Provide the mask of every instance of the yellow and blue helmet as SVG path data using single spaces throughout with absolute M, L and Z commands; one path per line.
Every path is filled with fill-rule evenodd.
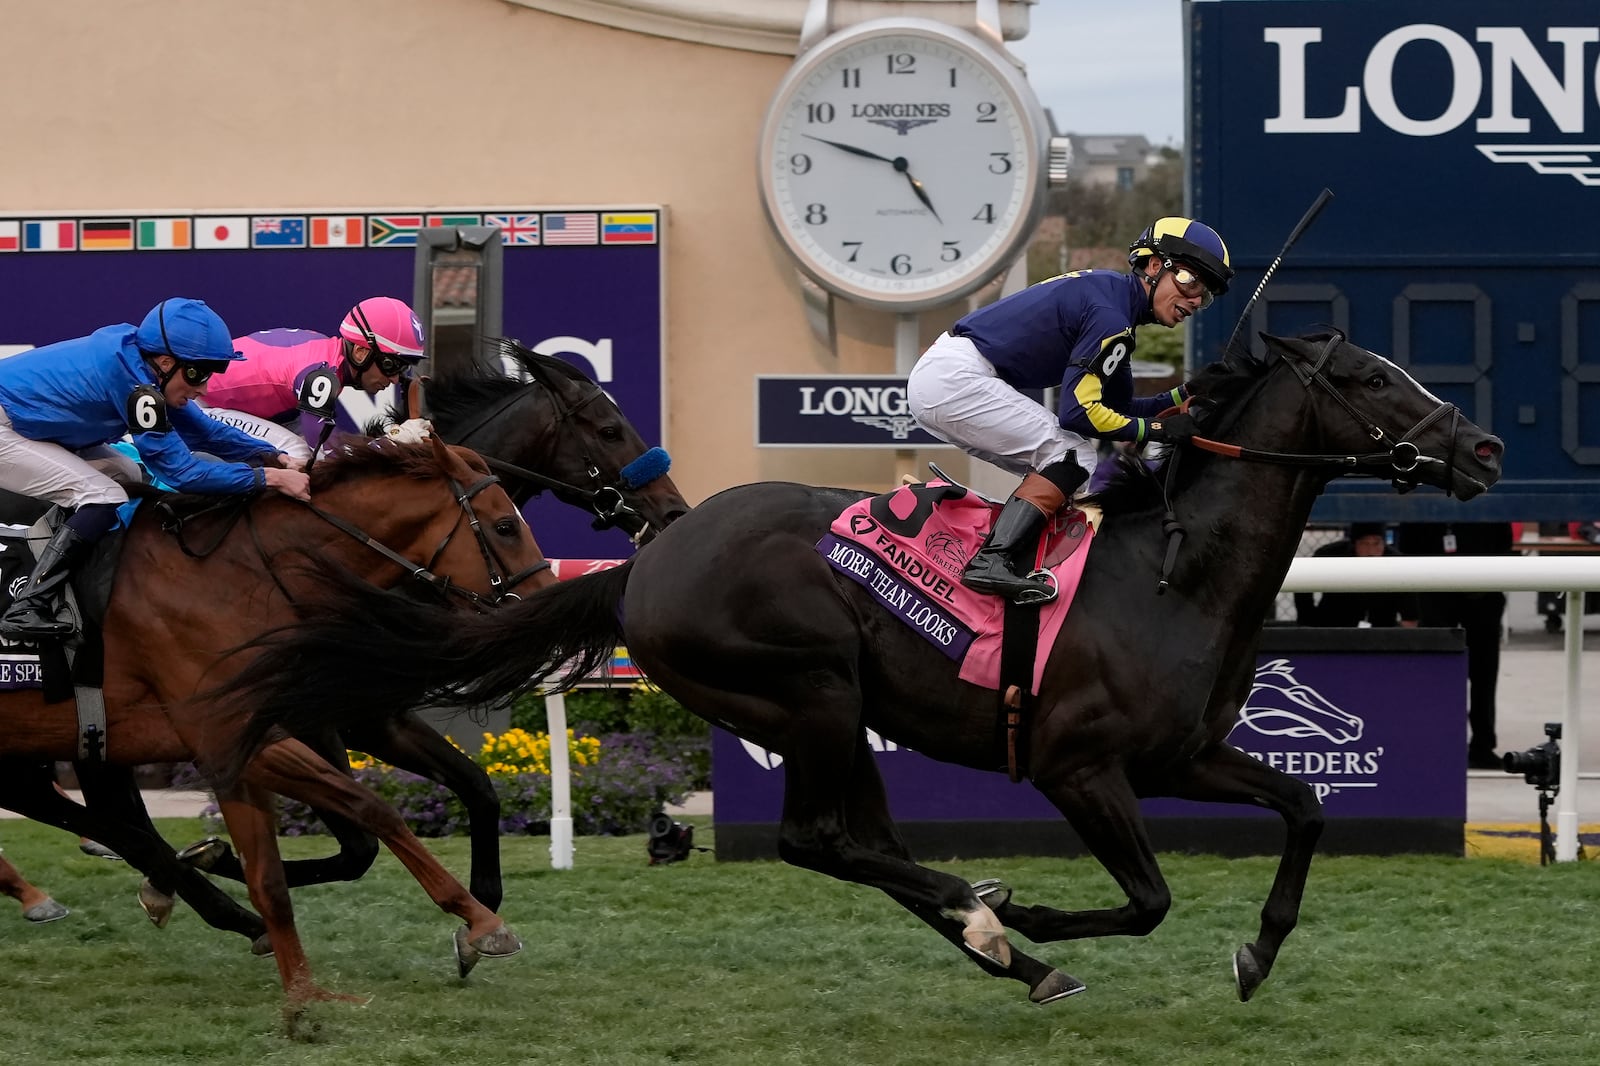
M 1129 247 L 1129 264 L 1136 266 L 1147 257 L 1156 256 L 1166 261 L 1179 260 L 1191 266 L 1200 276 L 1214 296 L 1226 293 L 1229 280 L 1234 276 L 1227 247 L 1218 233 L 1204 223 L 1183 217 L 1170 216 L 1161 218 L 1145 229 Z

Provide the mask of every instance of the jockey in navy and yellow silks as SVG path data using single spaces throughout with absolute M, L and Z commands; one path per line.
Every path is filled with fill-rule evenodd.
M 115 524 L 117 507 L 129 498 L 116 478 L 137 479 L 137 467 L 105 446 L 128 433 L 142 460 L 168 484 L 187 492 L 225 494 L 268 489 L 309 500 L 307 476 L 269 444 L 210 419 L 191 401 L 204 395 L 208 379 L 238 358 L 225 323 L 200 300 L 169 299 L 154 307 L 138 327 L 128 324 L 103 327 L 92 334 L 0 360 L 0 487 L 74 510 L 42 550 L 30 579 L 0 619 L 0 635 L 18 641 L 71 635 L 72 625 L 56 621 L 53 600 L 72 567 Z M 201 458 L 191 448 L 221 456 L 224 462 Z M 244 463 L 254 458 L 273 465 L 258 469 Z
M 1131 273 L 1099 270 L 1079 271 L 1041 282 L 963 317 L 922 355 L 907 381 L 910 411 L 922 427 L 973 455 L 1025 478 L 997 518 L 994 532 L 962 574 L 969 587 L 1034 602 L 1054 597 L 1053 586 L 1015 573 L 1014 557 L 1032 551 L 1045 520 L 1085 484 L 1097 461 L 1097 440 L 1177 442 L 1194 434 L 1187 414 L 1159 421 L 1154 416 L 1187 397 L 1182 387 L 1157 397 L 1134 399 L 1131 365 L 1137 325 L 1154 323 L 1173 328 L 1224 292 L 1233 273 L 1226 245 L 1211 227 L 1187 218 L 1160 218 L 1130 245 Z M 1060 386 L 1060 409 L 1054 415 L 1018 391 Z

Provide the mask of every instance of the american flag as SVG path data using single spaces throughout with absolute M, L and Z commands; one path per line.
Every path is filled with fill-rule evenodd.
M 558 214 L 544 213 L 543 218 L 543 231 L 542 240 L 545 245 L 592 245 L 598 243 L 598 226 L 597 217 L 595 213 Z
M 503 245 L 540 245 L 540 217 L 536 214 L 530 215 L 485 215 L 484 225 L 498 227 L 501 231 Z

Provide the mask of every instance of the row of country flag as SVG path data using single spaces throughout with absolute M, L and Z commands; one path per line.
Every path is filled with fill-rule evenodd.
M 97 251 L 278 248 L 414 247 L 421 228 L 473 226 L 498 226 L 505 246 L 657 244 L 659 213 L 652 211 L 614 212 L 398 214 L 393 215 L 203 216 L 138 218 L 0 219 L 0 252 L 35 251 Z

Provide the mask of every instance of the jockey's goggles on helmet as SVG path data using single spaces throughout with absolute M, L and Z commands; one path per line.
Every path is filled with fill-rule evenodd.
M 1164 264 L 1172 276 L 1179 293 L 1188 298 L 1200 297 L 1202 308 L 1209 306 L 1215 298 L 1210 288 L 1198 273 L 1185 264 L 1168 261 Z
M 197 387 L 203 385 L 216 373 L 225 371 L 225 364 L 210 362 L 202 362 L 196 363 L 186 362 L 179 365 L 178 372 L 184 382 L 190 386 Z
M 403 372 L 415 366 L 417 361 L 403 356 L 374 349 L 372 353 L 372 358 L 380 372 L 387 377 L 396 378 L 400 377 Z

